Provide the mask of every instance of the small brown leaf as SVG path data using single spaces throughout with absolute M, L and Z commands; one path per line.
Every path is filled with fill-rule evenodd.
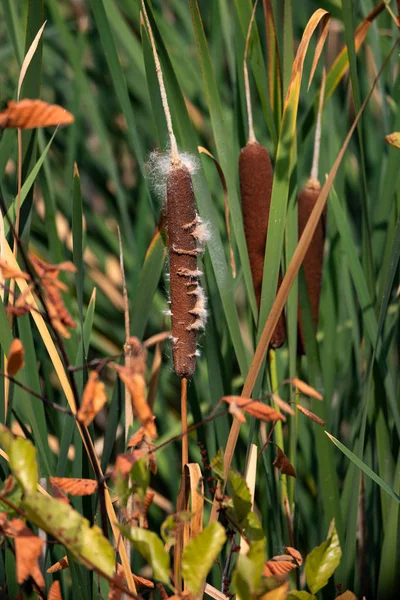
M 146 455 L 146 452 L 142 450 L 135 450 L 133 451 L 118 455 L 116 461 L 112 476 L 114 481 L 119 472 L 124 478 L 129 474 L 132 468 L 135 463 Z
M 47 600 L 62 600 L 61 588 L 60 583 L 59 581 L 54 581 L 51 585 L 47 598 L 49 599 Z
M 51 574 L 65 569 L 69 567 L 69 563 L 68 558 L 65 554 L 65 556 L 51 566 L 47 569 L 47 573 Z
M 319 417 L 312 412 L 305 408 L 299 404 L 296 404 L 296 408 L 306 416 L 313 421 L 318 424 L 322 426 L 325 426 L 325 422 Z
M 280 577 L 284 576 L 298 566 L 290 554 L 287 555 L 278 555 L 269 560 L 264 564 L 263 575 L 266 577 Z
M 303 381 L 295 377 L 290 380 L 289 380 L 301 393 L 305 395 L 322 401 L 323 400 L 323 396 L 316 390 L 311 386 Z
M 295 412 L 289 404 L 283 400 L 276 394 L 274 393 L 272 396 L 273 400 L 282 411 L 293 416 L 295 415 Z
M 228 409 L 229 413 L 236 417 L 240 423 L 246 423 L 246 419 L 243 412 L 238 406 L 236 401 L 233 401 L 229 403 L 229 407 Z
M 25 351 L 22 342 L 16 337 L 12 342 L 9 349 L 7 364 L 7 374 L 13 376 L 24 366 L 24 353 Z
M 285 550 L 288 555 L 292 556 L 296 563 L 299 567 L 303 565 L 303 560 L 302 556 L 299 551 L 292 547 L 285 547 Z
M 225 396 L 221 399 L 229 404 L 236 402 L 237 406 L 249 414 L 263 421 L 270 422 L 274 422 L 280 420 L 285 422 L 286 420 L 285 416 L 268 405 L 261 402 L 239 396 Z
M 146 434 L 152 439 L 157 439 L 157 432 L 154 420 L 155 418 L 149 405 L 146 400 L 146 385 L 144 377 L 141 372 L 135 372 L 130 368 L 113 363 L 112 365 L 127 388 L 131 396 L 132 408 L 134 414 L 143 427 Z
M 273 463 L 273 467 L 274 466 L 282 472 L 280 473 L 296 478 L 296 473 L 294 468 L 287 457 L 281 449 L 277 446 L 277 455 Z
M 18 278 L 26 280 L 29 280 L 30 278 L 28 274 L 18 269 L 16 269 L 11 266 L 2 258 L 0 258 L 0 269 L 5 280 L 6 279 L 11 279 Z
M 22 583 L 32 576 L 40 589 L 44 589 L 45 584 L 44 579 L 39 567 L 38 562 L 44 542 L 44 541 L 35 535 L 26 525 L 23 521 L 15 518 L 1 525 L 6 536 L 14 538 L 15 551 L 16 555 L 16 571 L 18 583 Z
M 14 477 L 11 475 L 9 475 L 4 482 L 4 485 L 1 491 L 1 495 L 5 496 L 8 494 L 14 489 L 15 483 Z
M 70 478 L 54 477 L 50 477 L 50 482 L 55 485 L 69 494 L 75 496 L 79 496 L 90 495 L 96 492 L 98 486 L 97 481 L 90 479 Z
M 100 381 L 97 371 L 93 371 L 89 373 L 89 378 L 83 391 L 82 402 L 77 414 L 79 422 L 88 427 L 93 420 L 103 407 L 107 400 L 107 399 L 104 389 L 104 383 Z
M 68 125 L 74 122 L 74 118 L 72 114 L 60 106 L 49 104 L 40 100 L 24 99 L 19 102 L 10 101 L 6 110 L 0 113 L 0 123 L 2 128 L 11 128 L 30 129 L 51 126 Z
M 131 437 L 128 442 L 127 447 L 130 448 L 139 446 L 143 440 L 145 435 L 145 431 L 144 431 L 143 427 L 140 427 Z

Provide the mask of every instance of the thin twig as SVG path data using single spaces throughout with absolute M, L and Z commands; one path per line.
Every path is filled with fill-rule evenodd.
M 72 411 L 67 408 L 61 406 L 49 400 L 40 394 L 29 388 L 20 382 L 12 376 L 0 370 L 0 376 L 2 376 L 21 388 L 22 389 L 33 396 L 39 399 L 44 403 L 50 406 L 56 410 L 63 413 L 68 415 L 75 419 L 76 419 L 76 415 Z
M 247 33 L 246 40 L 244 56 L 244 62 L 243 66 L 244 72 L 244 79 L 246 100 L 248 119 L 248 124 L 249 132 L 248 143 L 253 143 L 257 142 L 254 131 L 252 109 L 250 88 L 248 71 L 247 64 L 247 58 L 249 45 L 251 34 L 252 26 L 254 21 L 257 4 L 258 0 L 255 1 Z

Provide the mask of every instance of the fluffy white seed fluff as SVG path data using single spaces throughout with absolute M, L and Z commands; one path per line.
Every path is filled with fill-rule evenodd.
M 166 195 L 166 178 L 171 169 L 171 154 L 170 149 L 168 146 L 165 151 L 155 150 L 150 153 L 146 166 L 149 178 L 152 188 L 159 199 L 164 202 Z M 187 168 L 190 174 L 193 175 L 198 171 L 200 163 L 198 158 L 189 153 L 179 152 L 179 156 L 182 162 Z

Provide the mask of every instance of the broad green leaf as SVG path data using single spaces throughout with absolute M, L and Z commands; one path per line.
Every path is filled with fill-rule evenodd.
M 252 505 L 250 492 L 246 482 L 242 476 L 236 470 L 230 469 L 228 478 L 230 486 L 230 492 L 234 506 L 235 520 L 241 525 L 251 510 Z
M 14 484 L 13 489 L 9 492 L 5 494 L 3 488 L 0 493 L 6 499 L 14 506 L 18 508 L 20 506 L 23 494 L 23 490 L 19 484 L 14 480 Z M 3 512 L 7 514 L 8 518 L 18 517 L 18 513 L 12 508 L 7 504 L 0 501 L 0 512 Z
M 36 458 L 36 450 L 32 443 L 25 439 L 18 437 L 13 440 L 10 445 L 8 450 L 10 468 L 18 481 L 26 493 L 34 493 L 38 482 L 38 468 Z
M 241 554 L 238 560 L 236 569 L 233 578 L 233 587 L 237 595 L 240 600 L 247 600 L 255 596 L 259 591 L 263 569 L 266 558 L 265 549 L 265 539 L 252 543 L 247 555 Z
M 342 553 L 336 529 L 334 525 L 334 521 L 332 521 L 327 539 L 319 546 L 315 548 L 307 555 L 305 565 L 305 572 L 307 584 L 312 593 L 316 593 L 327 584 L 329 579 L 339 565 Z
M 154 578 L 166 584 L 170 582 L 169 570 L 170 566 L 170 558 L 168 553 L 164 549 L 163 541 L 153 532 L 137 527 L 130 527 L 120 526 L 120 529 L 124 536 L 130 540 L 135 550 L 139 552 L 153 569 Z
M 210 462 L 210 465 L 211 469 L 219 480 L 223 482 L 224 476 L 224 453 L 222 448 L 220 448 L 215 456 L 214 456 Z
M 219 554 L 226 540 L 226 534 L 222 525 L 217 522 L 213 522 L 206 527 L 202 532 L 190 541 L 184 550 L 182 558 L 182 575 L 189 590 L 195 595 L 200 592 L 202 585 Z M 201 561 L 198 560 L 201 556 Z
M 14 439 L 14 437 L 10 430 L 6 427 L 4 425 L 0 424 L 0 445 L 4 451 L 8 454 L 9 454 L 10 446 Z
M 30 521 L 54 537 L 70 551 L 77 560 L 87 561 L 108 576 L 113 576 L 115 565 L 115 556 L 113 548 L 109 541 L 103 536 L 99 527 L 95 526 L 91 527 L 89 521 L 83 517 L 69 505 L 63 503 L 58 500 L 44 496 L 38 492 L 25 496 L 22 504 L 23 508 L 27 514 Z
M 316 600 L 316 596 L 315 595 L 305 591 L 292 590 L 287 597 L 287 600 Z
M 333 436 L 327 432 L 325 432 L 329 438 L 352 462 L 355 465 L 360 469 L 381 487 L 385 491 L 393 498 L 398 502 L 400 502 L 400 496 L 394 492 L 392 488 L 384 481 L 365 463 L 338 440 Z
M 265 538 L 265 534 L 263 530 L 262 525 L 257 515 L 253 512 L 248 512 L 244 525 L 244 534 L 249 541 L 255 541 L 260 540 Z
M 189 511 L 180 511 L 174 515 L 170 515 L 162 522 L 160 530 L 161 535 L 166 545 L 170 548 L 175 544 L 176 540 L 176 531 L 177 521 L 182 523 L 190 521 L 193 516 L 193 513 Z

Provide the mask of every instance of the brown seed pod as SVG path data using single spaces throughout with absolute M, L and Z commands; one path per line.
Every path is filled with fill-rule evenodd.
M 303 266 L 306 284 L 309 297 L 312 315 L 315 328 L 316 330 L 318 326 L 318 321 L 323 262 L 323 254 L 325 238 L 325 213 L 321 218 L 316 229 L 304 259 Z M 317 200 L 321 189 L 320 184 L 316 179 L 309 179 L 306 185 L 301 191 L 298 197 L 298 227 L 299 239 L 302 234 Z M 303 355 L 305 351 L 304 334 L 301 316 L 301 308 L 299 304 L 299 330 L 298 353 Z
M 239 158 L 239 174 L 244 228 L 258 310 L 260 307 L 264 265 L 264 260 L 272 191 L 273 173 L 271 161 L 267 150 L 256 141 L 250 142 L 241 150 Z M 282 313 L 271 340 L 271 348 L 278 348 L 284 343 L 286 335 L 284 315 Z M 278 289 L 282 279 L 280 272 L 278 283 Z
M 170 266 L 170 286 L 173 358 L 175 372 L 179 377 L 188 379 L 193 376 L 196 364 L 196 331 L 204 325 L 206 312 L 204 295 L 198 280 L 201 274 L 197 268 L 198 242 L 201 230 L 201 223 L 196 212 L 194 194 L 190 172 L 186 166 L 181 163 L 178 167 L 172 166 L 167 176 L 167 212 L 168 242 Z

